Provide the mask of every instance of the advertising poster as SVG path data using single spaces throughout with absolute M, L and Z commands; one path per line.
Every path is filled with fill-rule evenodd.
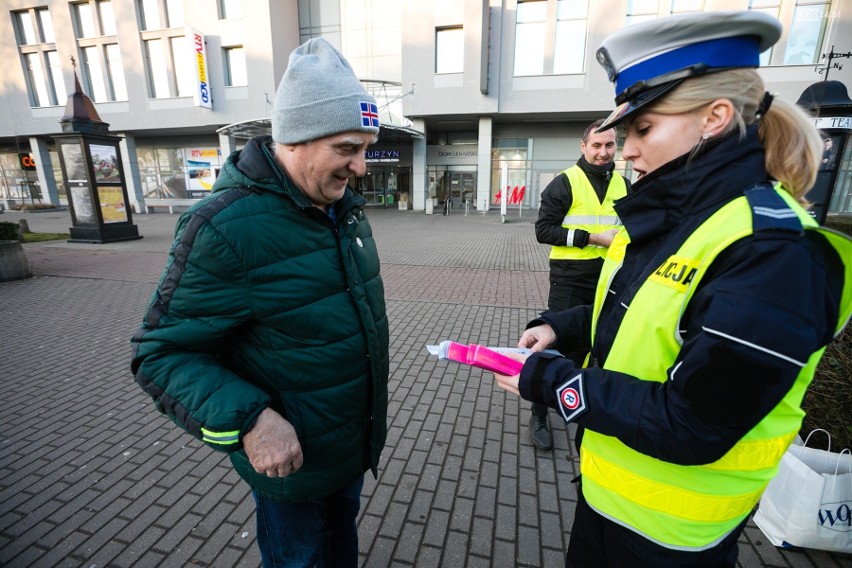
M 95 224 L 97 221 L 87 183 L 85 181 L 79 182 L 80 181 L 70 184 L 70 195 L 75 216 L 78 223 Z
M 100 203 L 102 219 L 105 224 L 112 223 L 126 222 L 128 221 L 122 188 L 119 184 L 118 186 L 98 186 L 97 190 Z
M 63 144 L 60 146 L 66 170 L 67 177 L 69 182 L 74 182 L 78 181 L 87 182 L 86 165 L 84 161 L 81 145 Z
M 98 145 L 90 145 L 90 154 L 92 161 L 95 179 L 95 183 L 114 183 L 121 182 L 116 148 L 112 146 Z
M 185 162 L 187 170 L 188 184 L 188 197 L 193 198 L 202 198 L 208 195 L 215 181 L 216 173 L 220 168 L 220 158 L 218 148 L 188 148 Z

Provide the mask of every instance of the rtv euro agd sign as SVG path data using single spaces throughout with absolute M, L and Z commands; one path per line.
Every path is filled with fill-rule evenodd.
M 193 65 L 195 73 L 196 85 L 194 92 L 194 105 L 212 109 L 212 98 L 207 71 L 207 63 L 206 50 L 204 36 L 195 30 L 188 27 L 186 36 L 190 39 L 190 48 L 192 49 Z

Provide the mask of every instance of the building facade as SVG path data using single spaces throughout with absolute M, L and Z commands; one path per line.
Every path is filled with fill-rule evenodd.
M 555 175 L 578 160 L 581 131 L 594 119 L 606 116 L 613 106 L 613 89 L 595 59 L 596 48 L 608 33 L 635 22 L 685 11 L 752 9 L 772 13 L 785 25 L 781 41 L 764 56 L 761 72 L 770 90 L 794 102 L 808 86 L 827 77 L 850 85 L 852 68 L 839 57 L 828 70 L 824 54 L 852 50 L 852 2 L 841 0 L 435 0 L 431 2 L 388 0 L 6 0 L 0 30 L 10 40 L 0 45 L 6 68 L 0 102 L 0 202 L 8 206 L 23 201 L 64 203 L 65 197 L 54 140 L 76 77 L 112 133 L 119 135 L 128 191 L 137 211 L 189 203 L 207 194 L 225 158 L 253 135 L 266 132 L 277 83 L 286 68 L 288 53 L 307 38 L 324 36 L 340 49 L 379 103 L 383 126 L 379 144 L 369 149 L 367 175 L 351 182 L 372 206 L 395 206 L 401 199 L 421 211 L 446 200 L 484 212 L 506 200 L 510 207 L 537 207 L 541 191 Z M 835 184 L 830 211 L 852 213 L 849 133 L 832 131 L 837 151 Z M 629 176 L 629 164 L 618 160 L 618 169 Z
M 403 3 L 403 89 L 412 93 L 403 100 L 404 113 L 417 129 L 426 133 L 427 151 L 424 175 L 414 174 L 415 183 L 422 181 L 427 189 L 414 188 L 416 208 L 419 194 L 429 194 L 429 184 L 438 182 L 438 195 L 449 192 L 455 199 L 472 193 L 477 209 L 493 206 L 506 194 L 513 205 L 536 208 L 546 183 L 579 158 L 582 132 L 594 119 L 606 117 L 613 108 L 613 88 L 596 60 L 596 49 L 607 34 L 630 24 L 675 13 L 723 10 L 754 9 L 778 17 L 785 28 L 780 42 L 762 56 L 761 74 L 769 90 L 794 103 L 808 86 L 827 77 L 850 85 L 852 64 L 826 70 L 826 53 L 852 50 L 852 2 L 841 0 L 447 0 Z M 851 213 L 852 173 L 850 166 L 851 145 L 846 142 L 838 154 L 836 183 L 830 210 Z M 630 165 L 617 158 L 617 169 L 630 176 Z M 852 131 L 830 133 L 847 142 Z

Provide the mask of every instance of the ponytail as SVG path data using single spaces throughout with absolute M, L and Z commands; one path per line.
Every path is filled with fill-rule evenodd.
M 823 148 L 821 136 L 805 111 L 790 103 L 775 98 L 762 116 L 757 117 L 759 105 L 764 100 L 765 90 L 763 81 L 756 70 L 748 68 L 722 71 L 689 78 L 653 105 L 653 111 L 663 114 L 676 114 L 693 112 L 719 98 L 729 99 L 737 111 L 725 134 L 737 130 L 740 136 L 745 136 L 746 126 L 757 122 L 759 139 L 765 150 L 765 168 L 771 178 L 780 182 L 786 191 L 805 206 L 804 196 L 815 183 Z

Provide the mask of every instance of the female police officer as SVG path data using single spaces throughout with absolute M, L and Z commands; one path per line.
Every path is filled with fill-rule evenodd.
M 518 376 L 496 376 L 498 384 L 530 401 L 547 404 L 587 429 L 581 451 L 581 488 L 565 566 L 735 566 L 738 535 L 800 425 L 803 414 L 799 404 L 825 346 L 849 319 L 852 302 L 852 240 L 819 228 L 800 204 L 815 180 L 822 149 L 821 139 L 804 112 L 767 94 L 756 70 L 760 53 L 778 40 L 782 29 L 775 19 L 756 12 L 719 12 L 678 16 L 628 27 L 606 37 L 597 55 L 615 85 L 618 107 L 601 129 L 623 124 L 626 132 L 623 154 L 639 175 L 632 194 L 615 203 L 624 226 L 611 247 L 599 281 L 595 305 L 547 313 L 529 324 L 518 345 L 538 351 L 551 346 L 563 351 L 585 346 L 597 366 L 581 369 L 559 355 L 533 353 Z

